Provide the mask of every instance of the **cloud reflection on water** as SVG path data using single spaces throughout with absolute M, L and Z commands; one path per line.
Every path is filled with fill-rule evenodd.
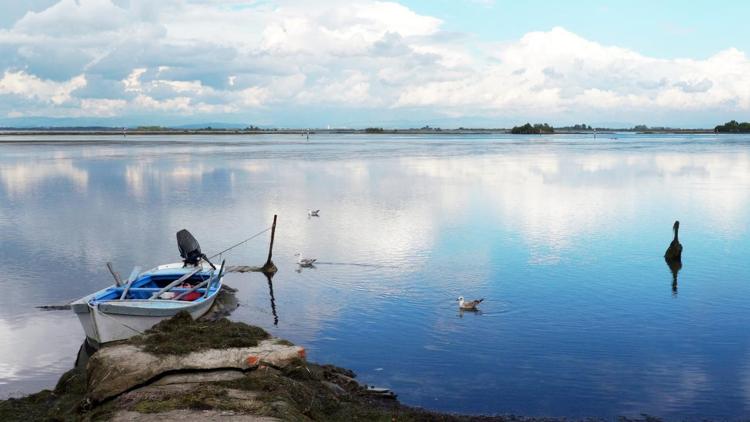
M 463 394 L 482 395 L 468 386 L 447 389 L 438 382 L 459 382 L 441 371 L 474 371 L 494 393 L 509 393 L 499 375 L 515 376 L 519 401 L 533 404 L 540 372 L 559 376 L 560 380 L 548 384 L 552 412 L 576 390 L 609 404 L 618 393 L 618 375 L 632 371 L 621 384 L 632 387 L 633 409 L 679 407 L 696 398 L 696 391 L 716 388 L 716 363 L 706 362 L 701 350 L 678 351 L 684 364 L 658 351 L 642 352 L 642 361 L 626 359 L 616 351 L 644 338 L 691 338 L 695 315 L 705 315 L 724 325 L 726 316 L 712 307 L 715 300 L 732 310 L 738 305 L 721 299 L 728 288 L 718 283 L 712 295 L 701 295 L 715 275 L 716 243 L 740 253 L 747 248 L 738 238 L 746 234 L 750 194 L 750 156 L 746 149 L 721 146 L 623 148 L 620 144 L 530 145 L 526 149 L 485 139 L 458 145 L 388 141 L 375 145 L 347 144 L 339 148 L 357 148 L 357 158 L 344 159 L 332 144 L 233 144 L 229 146 L 72 146 L 44 162 L 34 158 L 43 147 L 16 150 L 14 158 L 0 158 L 1 197 L 14 201 L 0 205 L 0 220 L 8 221 L 1 264 L 11 270 L 0 286 L 5 289 L 13 282 L 13 301 L 0 303 L 0 330 L 21 342 L 29 357 L 10 356 L 13 350 L 0 348 L 3 373 L 10 377 L 46 365 L 34 352 L 43 336 L 8 322 L 14 315 L 44 301 L 73 298 L 109 282 L 102 263 L 112 259 L 120 271 L 176 259 L 175 232 L 186 226 L 196 235 L 205 251 L 219 250 L 269 225 L 272 214 L 280 214 L 275 260 L 281 271 L 273 280 L 274 309 L 270 308 L 268 283 L 260 276 L 228 275 L 243 305 L 232 316 L 265 325 L 309 347 L 314 356 L 337 363 L 366 362 L 387 369 L 363 376 L 402 387 L 415 378 L 425 385 L 406 398 L 418 404 L 433 394 L 459 394 L 451 401 L 467 408 Z M 686 267 L 680 273 L 680 303 L 660 302 L 672 279 L 660 257 L 670 238 L 670 225 L 678 215 L 685 225 Z M 468 293 L 490 296 L 485 315 L 457 320 L 453 298 Z M 227 254 L 231 264 L 257 264 L 265 259 L 265 240 Z M 327 265 L 295 274 L 295 251 L 329 262 L 374 264 L 382 267 Z M 78 322 L 66 320 L 66 332 L 54 341 L 77 347 L 80 340 Z M 461 335 L 488 349 L 461 350 L 452 337 Z M 387 360 L 390 353 L 415 358 L 408 368 Z M 591 368 L 584 353 L 597 353 L 599 369 Z M 320 219 L 307 219 L 308 208 L 321 208 Z M 721 265 L 724 271 L 736 276 L 744 267 Z M 34 258 L 40 264 L 28 270 L 17 264 Z M 52 289 L 46 275 L 61 264 Z M 647 387 L 637 378 L 653 372 Z M 53 326 L 49 320 L 39 320 L 41 328 Z
M 64 160 L 57 160 L 55 161 L 41 161 L 27 162 L 9 165 L 0 165 L 0 178 L 7 196 L 14 199 L 20 199 L 31 194 L 43 184 L 58 179 L 64 179 L 70 181 L 78 192 L 85 193 L 89 180 L 88 172 L 73 165 L 70 161 Z

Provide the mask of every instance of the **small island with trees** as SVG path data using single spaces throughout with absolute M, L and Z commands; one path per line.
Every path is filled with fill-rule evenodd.
M 529 122 L 522 126 L 516 126 L 512 128 L 510 133 L 515 134 L 550 134 L 554 133 L 554 128 L 546 123 L 542 124 L 538 123 L 532 126 Z
M 744 122 L 740 123 L 735 120 L 731 120 L 723 125 L 719 125 L 715 127 L 715 133 L 750 133 L 750 122 Z

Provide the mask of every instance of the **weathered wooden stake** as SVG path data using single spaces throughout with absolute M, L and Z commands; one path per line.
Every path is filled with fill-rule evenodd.
M 114 270 L 111 262 L 107 262 L 106 265 L 113 277 L 114 277 L 116 286 L 118 286 L 118 287 L 122 285 L 121 277 L 120 277 L 119 273 L 115 272 Z
M 274 241 L 277 218 L 277 215 L 274 215 L 273 222 L 271 230 L 271 236 L 269 248 L 267 261 L 262 268 L 262 272 L 267 273 L 273 274 L 273 273 L 277 272 L 277 268 L 274 264 L 272 260 L 272 253 Z

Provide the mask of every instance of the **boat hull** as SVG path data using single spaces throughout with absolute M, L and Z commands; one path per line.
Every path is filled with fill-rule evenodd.
M 104 344 L 129 338 L 135 335 L 141 334 L 161 321 L 171 318 L 181 311 L 188 312 L 195 320 L 208 312 L 214 303 L 222 284 L 223 275 L 216 283 L 211 283 L 210 292 L 206 297 L 193 301 L 162 299 L 151 300 L 147 299 L 134 299 L 98 301 L 97 298 L 117 287 L 112 286 L 82 298 L 72 303 L 72 308 L 79 319 L 89 344 L 98 347 Z M 149 272 L 155 274 L 166 272 L 186 272 L 190 269 L 183 270 L 180 264 L 168 264 L 154 269 Z
M 106 308 L 105 304 L 93 305 L 88 304 L 88 312 L 76 312 L 86 335 L 88 342 L 94 346 L 99 346 L 106 343 L 127 339 L 135 335 L 141 334 L 161 321 L 172 317 L 181 311 L 187 311 L 195 320 L 207 313 L 215 301 L 216 294 L 206 300 L 195 304 L 182 302 L 179 306 L 167 308 L 160 308 L 156 315 L 147 315 L 149 309 L 133 308 L 133 314 L 128 314 L 124 312 L 107 312 L 100 308 Z M 159 301 L 163 303 L 180 301 Z

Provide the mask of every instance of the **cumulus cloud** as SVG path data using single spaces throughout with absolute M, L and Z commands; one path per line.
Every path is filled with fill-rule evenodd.
M 678 59 L 674 60 L 651 58 L 623 48 L 606 46 L 585 39 L 562 28 L 555 28 L 550 31 L 529 33 L 516 42 L 498 48 L 495 53 L 498 63 L 484 67 L 482 72 L 470 71 L 462 78 L 411 87 L 403 92 L 398 101 L 398 105 L 438 106 L 482 108 L 489 112 L 515 110 L 531 112 L 540 107 L 559 113 L 572 113 L 583 110 L 614 110 L 625 112 L 636 109 L 662 109 L 673 110 L 719 108 L 739 108 L 746 110 L 750 104 L 750 76 L 741 73 L 739 69 L 750 69 L 750 62 L 745 54 L 733 49 L 721 52 L 705 60 Z
M 58 82 L 47 80 L 43 80 L 35 76 L 22 71 L 15 72 L 6 70 L 0 82 L 0 94 L 20 96 L 29 99 L 34 99 L 40 102 L 49 103 L 59 105 L 71 100 L 71 92 L 86 85 L 86 79 L 84 75 L 77 76 L 68 81 Z
M 329 107 L 344 116 L 354 109 L 368 110 L 372 115 L 418 110 L 429 116 L 537 118 L 563 119 L 592 116 L 603 118 L 686 112 L 747 112 L 750 108 L 750 62 L 744 52 L 731 48 L 704 59 L 661 59 L 616 46 L 603 45 L 560 27 L 525 34 L 517 40 L 481 40 L 448 32 L 442 20 L 420 14 L 396 2 L 367 0 L 307 2 L 280 0 L 274 2 L 186 0 L 115 2 L 111 0 L 61 0 L 45 10 L 28 12 L 8 28 L 0 31 L 0 71 L 4 75 L 0 85 L 0 115 L 121 116 L 150 114 L 159 116 L 242 115 L 265 116 L 269 122 L 284 109 Z

